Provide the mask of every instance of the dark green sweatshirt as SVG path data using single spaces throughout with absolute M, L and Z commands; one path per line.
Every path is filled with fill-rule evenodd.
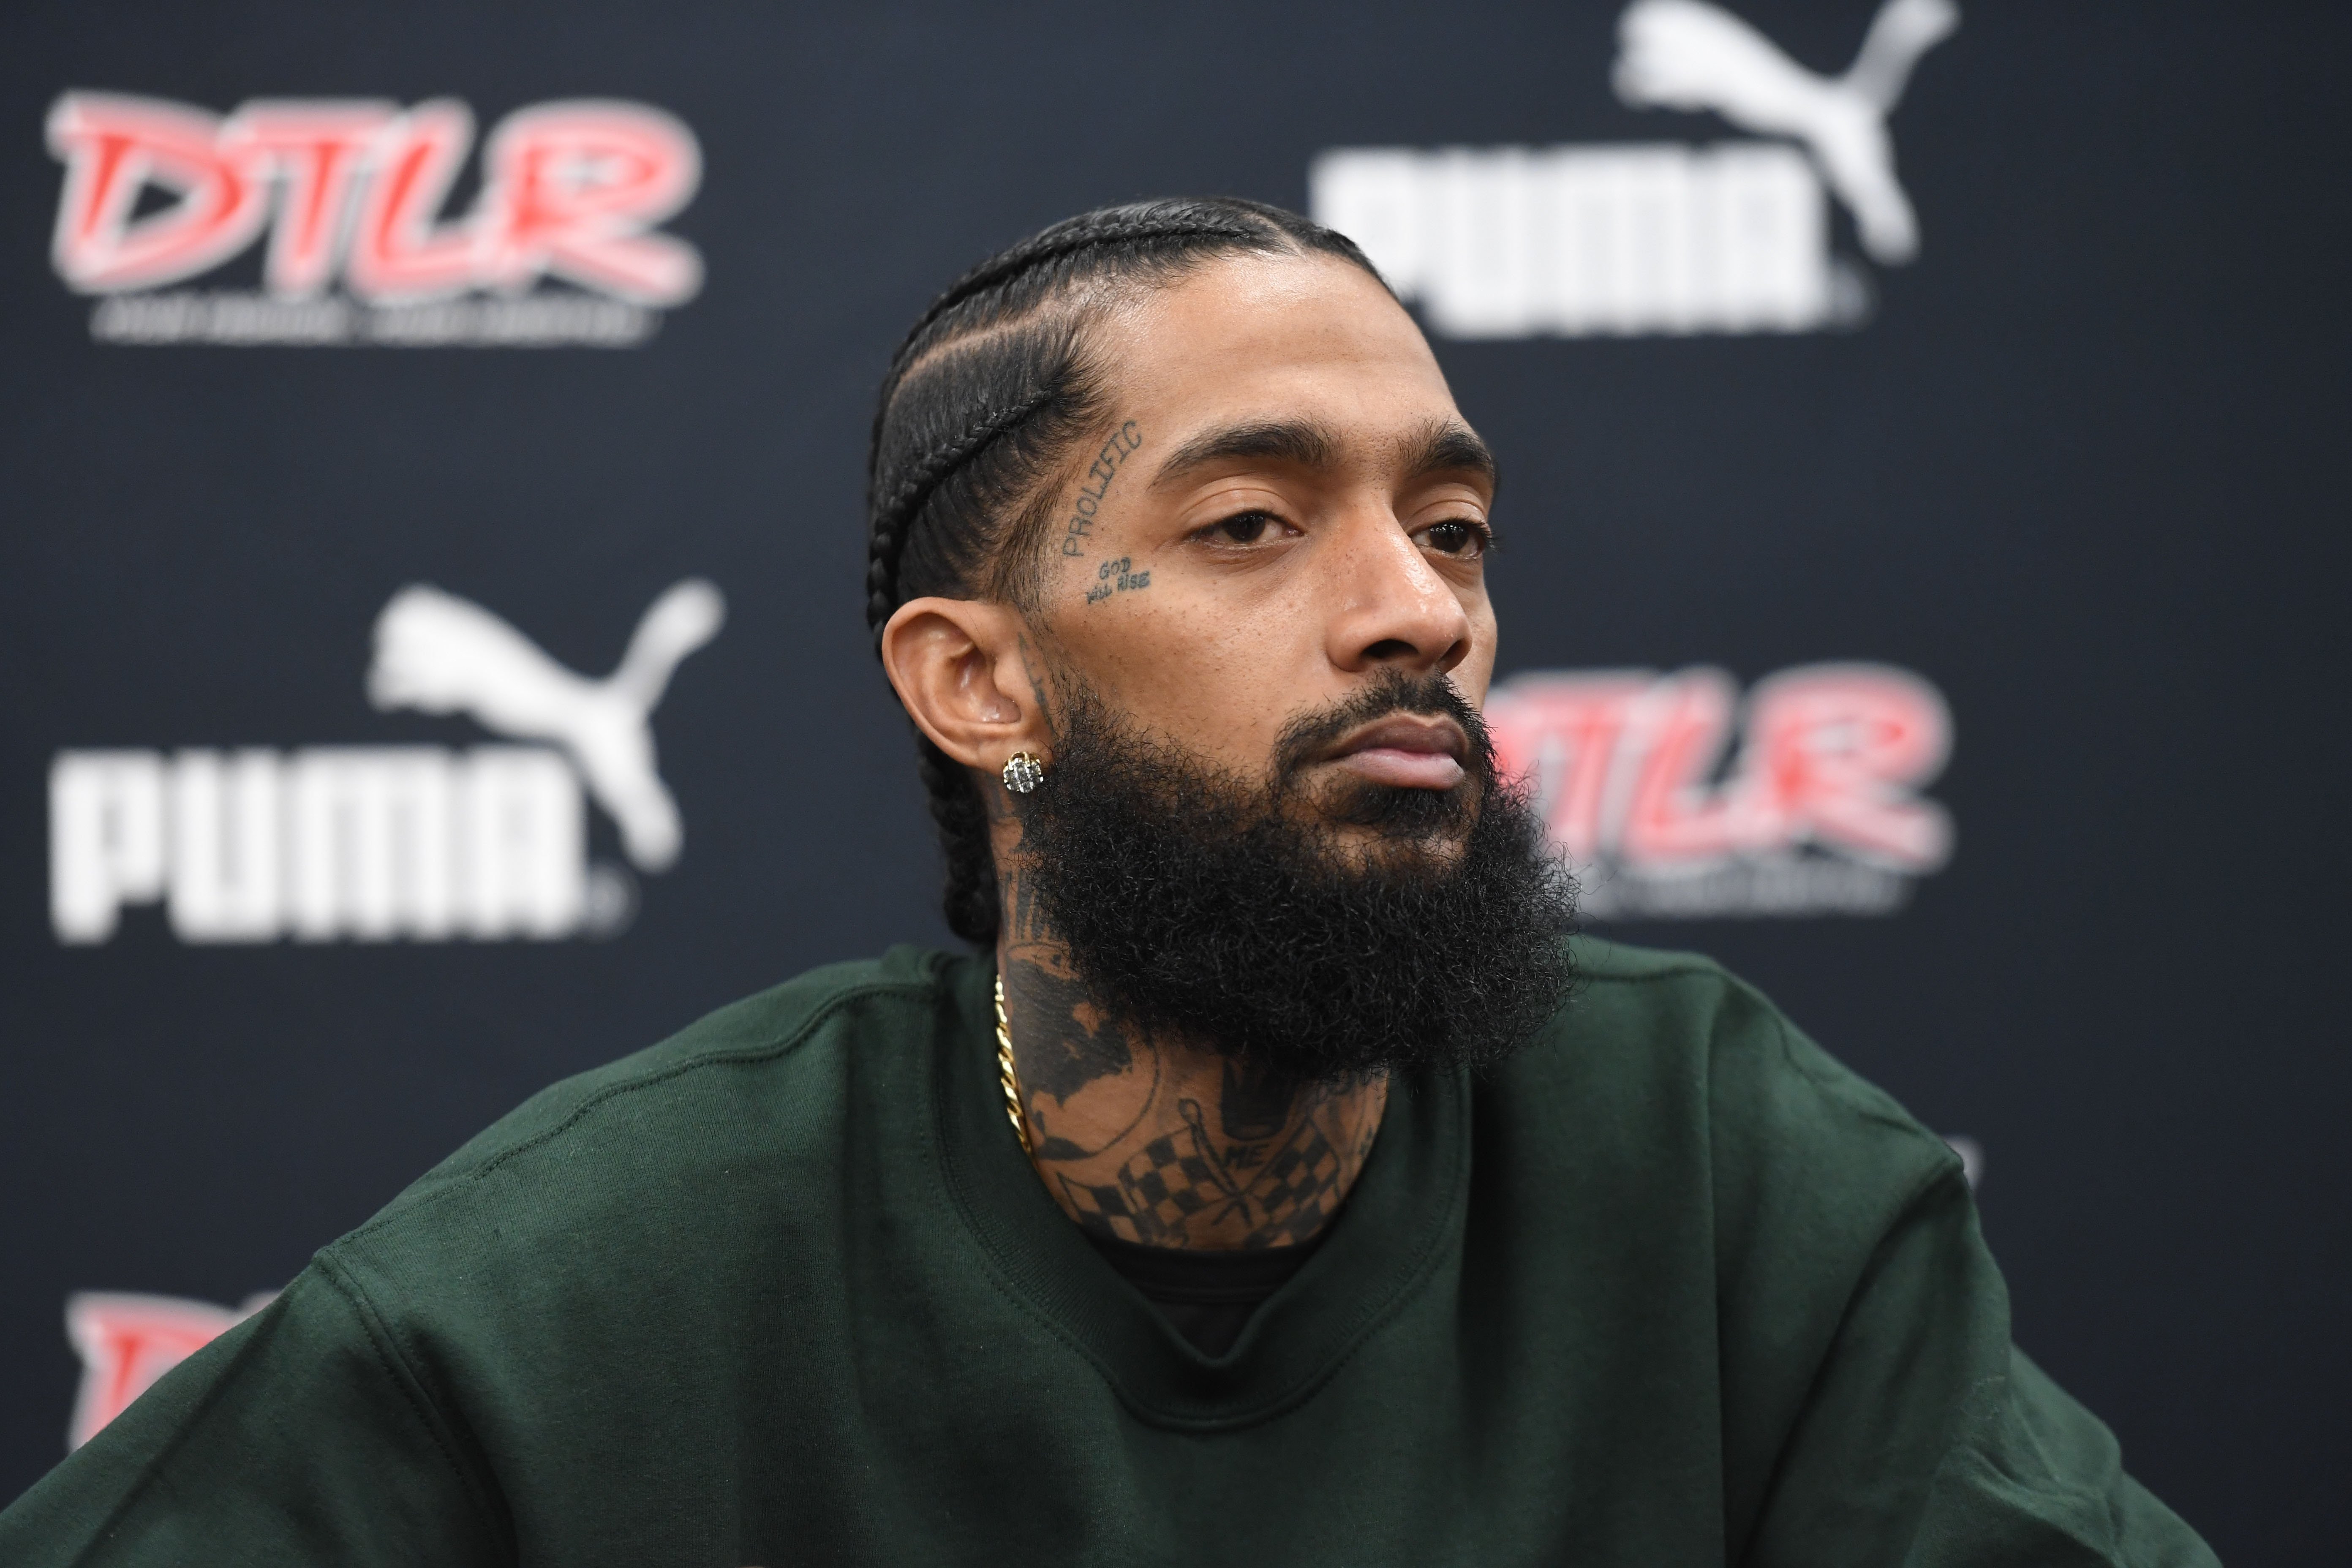
M 737 1567 L 806 1564 L 1695 1565 L 2212 1563 L 2198 1537 L 2122 1472 L 2112 1436 L 2011 1346 L 2006 1297 L 1954 1156 L 1889 1100 L 1835 1064 L 1748 989 L 1702 960 L 1582 942 L 1585 986 L 1532 1047 L 1498 1071 L 1400 1081 L 1363 1175 L 1320 1247 L 1215 1361 L 1192 1350 L 1062 1215 L 1017 1148 L 993 1080 L 988 963 L 913 951 L 820 971 L 716 1014 L 659 1047 L 542 1092 L 318 1257 L 273 1305 L 188 1361 L 0 1517 L 0 1564 Z

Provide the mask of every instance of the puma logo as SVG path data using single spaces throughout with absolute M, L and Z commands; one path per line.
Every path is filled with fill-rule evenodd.
M 718 634 L 724 619 L 724 600 L 715 585 L 690 578 L 664 592 L 643 616 L 616 669 L 603 680 L 584 677 L 562 666 L 506 621 L 478 605 L 425 584 L 411 585 L 395 594 L 377 617 L 367 689 L 378 710 L 410 709 L 432 714 L 466 713 L 497 734 L 556 742 L 572 757 L 593 798 L 615 819 L 628 859 L 643 870 L 661 871 L 676 861 L 684 836 L 677 804 L 657 773 L 650 718 L 678 663 Z
M 1889 264 L 1909 261 L 1918 251 L 1918 233 L 1914 209 L 1895 174 L 1893 145 L 1885 123 L 1920 56 L 1956 29 L 1960 16 L 1953 0 L 1887 0 L 1874 17 L 1853 64 L 1839 78 L 1823 78 L 1793 62 L 1767 37 L 1729 12 L 1702 0 L 1634 0 L 1619 20 L 1621 53 L 1612 78 L 1618 95 L 1631 106 L 1714 111 L 1745 130 L 1792 137 L 1806 146 L 1831 188 L 1853 215 L 1862 246 L 1874 259 Z

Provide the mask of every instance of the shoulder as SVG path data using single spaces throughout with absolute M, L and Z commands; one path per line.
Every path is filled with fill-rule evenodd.
M 900 946 L 880 959 L 828 965 L 719 1009 L 652 1047 L 545 1089 L 467 1142 L 327 1252 L 352 1263 L 423 1250 L 438 1252 L 494 1232 L 509 1250 L 593 1227 L 607 1246 L 637 1226 L 661 1223 L 649 1194 L 773 1191 L 741 1175 L 822 1165 L 836 1158 L 859 1077 L 917 1071 L 940 1026 L 950 959 L 938 952 Z
M 1529 1100 L 1582 1142 L 1601 1144 L 1630 1171 L 1707 1201 L 1721 1222 L 1761 1220 L 1768 1210 L 1799 1222 L 1841 1211 L 1847 1225 L 1865 1233 L 1885 1226 L 1927 1189 L 1959 1174 L 1958 1157 L 1888 1094 L 1843 1065 L 1785 1016 L 1759 990 L 1705 956 L 1578 938 L 1579 989 L 1497 1088 Z
M 1575 940 L 1580 989 L 1549 1031 L 1580 1047 L 1653 1071 L 1679 1068 L 1704 1073 L 1725 1110 L 1780 1112 L 1876 1124 L 1906 1136 L 1933 1138 L 1890 1096 L 1847 1068 L 1804 1033 L 1756 987 L 1705 955 L 1580 938 Z

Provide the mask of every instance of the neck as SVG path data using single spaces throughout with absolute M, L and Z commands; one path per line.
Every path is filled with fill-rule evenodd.
M 1054 1200 L 1084 1229 L 1119 1240 L 1160 1247 L 1227 1250 L 1294 1245 L 1313 1239 L 1330 1223 L 1362 1169 L 1386 1107 L 1387 1081 L 1300 1085 L 1236 1063 L 1207 1043 L 1160 1037 L 1116 1023 L 1094 1005 L 1066 947 L 1037 919 L 1015 856 L 999 853 L 1003 913 L 998 958 L 1032 1159 Z

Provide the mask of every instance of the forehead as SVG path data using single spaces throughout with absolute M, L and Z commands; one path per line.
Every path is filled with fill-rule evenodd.
M 1386 447 L 1438 418 L 1458 419 L 1445 380 L 1415 321 L 1373 278 L 1337 257 L 1253 256 L 1219 258 L 1171 287 L 1136 296 L 1112 313 L 1100 338 L 1116 401 L 1163 453 L 1204 426 L 1246 420 L 1310 421 L 1328 427 L 1350 447 L 1362 441 Z

